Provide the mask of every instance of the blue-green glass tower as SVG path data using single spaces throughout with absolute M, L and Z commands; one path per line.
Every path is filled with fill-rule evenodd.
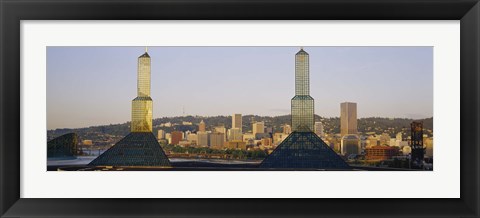
M 310 96 L 309 89 L 309 54 L 302 49 L 295 54 L 295 97 L 292 98 L 291 105 L 292 133 L 283 141 L 282 141 L 272 153 L 262 161 L 259 168 L 300 170 L 307 169 L 342 170 L 350 170 L 349 165 L 338 155 L 320 138 L 313 132 L 314 128 L 314 99 Z
M 168 158 L 152 132 L 152 100 L 150 97 L 150 85 L 151 63 L 149 54 L 146 47 L 145 53 L 138 58 L 138 66 L 137 73 L 138 77 L 137 82 L 138 87 L 137 92 L 137 97 L 132 102 L 132 112 L 131 133 L 126 136 L 87 165 L 91 166 L 113 166 L 120 167 L 143 166 L 170 167 L 170 163 Z
M 310 96 L 309 87 L 309 54 L 302 49 L 295 54 L 295 95 L 291 101 L 291 113 L 292 131 L 303 132 L 313 132 L 314 128 L 314 99 Z

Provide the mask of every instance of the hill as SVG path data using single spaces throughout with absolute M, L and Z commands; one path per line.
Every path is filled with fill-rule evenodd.
M 169 117 L 157 118 L 153 120 L 153 133 L 155 134 L 160 129 L 170 132 L 175 130 L 184 131 L 188 130 L 194 132 L 198 129 L 198 124 L 203 120 L 206 124 L 207 130 L 211 130 L 216 126 L 224 126 L 231 129 L 231 116 L 214 116 L 210 117 L 198 116 L 185 116 L 183 117 Z M 116 141 L 130 133 L 130 122 L 119 124 L 114 124 L 72 129 L 58 129 L 46 131 L 48 140 L 52 139 L 61 135 L 74 132 L 78 135 L 80 140 L 89 139 L 99 142 L 105 142 Z M 362 118 L 358 119 L 358 130 L 360 133 L 373 132 L 380 134 L 386 132 L 393 138 L 397 132 L 409 132 L 410 124 L 415 119 L 399 118 L 388 118 L 372 117 L 370 118 Z M 267 116 L 243 115 L 243 132 L 247 132 L 251 131 L 253 122 L 257 122 L 264 121 L 266 127 L 272 127 L 274 132 L 281 132 L 283 124 L 290 124 L 290 115 L 277 116 L 273 117 Z M 322 121 L 325 133 L 330 134 L 340 133 L 340 118 L 336 117 L 332 118 L 324 118 L 316 115 L 316 121 Z M 424 122 L 425 133 L 431 136 L 433 133 L 433 118 L 429 118 L 418 120 Z M 182 122 L 189 122 L 193 125 L 186 125 Z M 171 123 L 171 126 L 165 126 L 166 123 Z

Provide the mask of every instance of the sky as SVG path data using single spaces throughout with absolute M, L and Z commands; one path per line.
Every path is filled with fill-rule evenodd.
M 153 118 L 189 115 L 209 116 L 228 115 L 235 113 L 273 116 L 290 114 L 290 100 L 294 95 L 295 55 L 300 47 L 149 47 L 148 52 L 151 58 L 151 96 L 153 100 Z M 324 117 L 340 117 L 340 102 L 357 102 L 358 117 L 388 117 L 420 119 L 433 116 L 433 47 L 405 47 L 303 47 L 310 57 L 310 94 L 315 100 L 315 113 Z M 136 97 L 137 58 L 145 52 L 145 47 L 51 47 L 47 48 L 47 129 L 72 128 L 124 123 L 131 120 L 131 100 Z

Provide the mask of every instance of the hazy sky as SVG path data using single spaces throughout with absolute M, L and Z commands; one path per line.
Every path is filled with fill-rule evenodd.
M 153 117 L 182 116 L 184 107 L 185 115 L 201 115 L 205 116 L 228 115 L 235 113 L 273 116 L 290 114 L 290 100 L 294 95 L 294 56 L 299 47 L 149 47 L 148 51 L 152 61 L 152 81 Z M 424 118 L 433 116 L 433 47 L 304 47 L 310 55 L 310 92 L 315 101 L 315 114 L 327 117 L 338 117 L 340 113 L 340 102 L 357 102 L 358 117 L 389 117 Z M 136 97 L 137 58 L 144 53 L 144 47 L 47 47 L 47 128 L 73 128 L 97 125 L 123 123 L 130 120 L 131 100 Z

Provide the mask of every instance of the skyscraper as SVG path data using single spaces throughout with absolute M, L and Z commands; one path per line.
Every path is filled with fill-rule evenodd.
M 138 58 L 137 75 L 137 96 L 132 102 L 132 113 L 131 132 L 152 132 L 152 121 L 153 105 L 152 100 L 150 96 L 150 87 L 151 65 L 151 60 L 146 48 L 145 53 Z
M 420 167 L 423 163 L 425 151 L 423 139 L 423 122 L 415 122 L 415 121 L 411 123 L 411 143 L 410 145 L 412 150 L 411 153 L 411 159 L 413 166 L 411 167 Z
M 287 124 L 286 123 L 283 127 L 283 133 L 287 135 L 289 135 L 292 131 L 291 126 Z
M 126 136 L 110 148 L 93 160 L 87 165 L 94 166 L 159 166 L 163 167 L 170 166 L 169 160 L 152 131 L 152 100 L 150 97 L 150 65 L 151 61 L 146 49 L 144 54 L 138 58 L 137 81 L 137 97 L 132 102 L 132 112 L 131 133 Z
M 291 100 L 292 131 L 303 132 L 313 132 L 314 128 L 314 99 L 310 96 L 309 91 L 309 54 L 302 49 L 295 54 L 295 96 Z
M 240 129 L 238 128 L 232 128 L 230 129 L 229 129 L 227 133 L 228 133 L 228 141 L 241 141 L 243 136 Z
M 309 94 L 309 60 L 308 54 L 302 48 L 295 56 L 295 96 L 292 100 L 292 133 L 278 145 L 274 151 L 262 161 L 259 168 L 277 168 L 300 169 L 350 169 L 349 165 L 338 155 L 318 136 L 314 132 L 314 100 Z M 283 126 L 285 132 L 287 126 Z
M 315 122 L 315 132 L 314 130 L 315 134 L 316 134 L 320 137 L 324 137 L 324 130 L 322 122 Z
M 357 134 L 357 105 L 356 103 L 348 102 L 343 102 L 345 103 L 341 103 L 341 136 L 343 136 L 347 134 Z
M 188 142 L 192 145 L 197 145 L 198 138 L 197 134 L 193 133 L 191 133 L 186 136 L 188 137 L 186 137 Z
M 240 129 L 241 133 L 242 131 L 242 114 L 233 114 L 232 119 L 232 128 L 236 128 Z
M 201 132 L 205 132 L 206 130 L 206 125 L 204 121 L 203 120 L 199 123 L 198 127 L 199 125 L 199 130 L 197 131 Z
M 360 154 L 361 152 L 360 139 L 358 136 L 358 135 L 353 134 L 349 134 L 344 136 L 343 136 L 341 140 L 341 154 L 346 156 L 347 157 L 352 154 Z
M 252 132 L 255 137 L 256 135 L 256 134 L 260 133 L 264 133 L 264 122 L 257 122 L 253 124 L 252 128 Z
M 224 139 L 225 142 L 227 138 L 227 128 L 226 130 L 225 126 L 216 126 L 218 127 L 214 127 L 214 132 L 219 133 L 223 133 Z
M 182 142 L 183 138 L 183 133 L 180 131 L 175 131 L 171 132 L 171 144 L 174 145 L 178 145 L 181 140 Z
M 197 135 L 197 145 L 203 147 L 208 147 L 209 143 L 209 133 L 202 131 L 204 132 L 198 132 Z
M 157 139 L 164 139 L 165 137 L 165 131 L 160 129 L 159 131 L 158 129 L 158 134 Z
M 220 149 L 224 146 L 225 140 L 225 134 L 220 132 L 214 132 L 209 135 L 209 142 L 210 142 L 209 146 L 212 148 Z

